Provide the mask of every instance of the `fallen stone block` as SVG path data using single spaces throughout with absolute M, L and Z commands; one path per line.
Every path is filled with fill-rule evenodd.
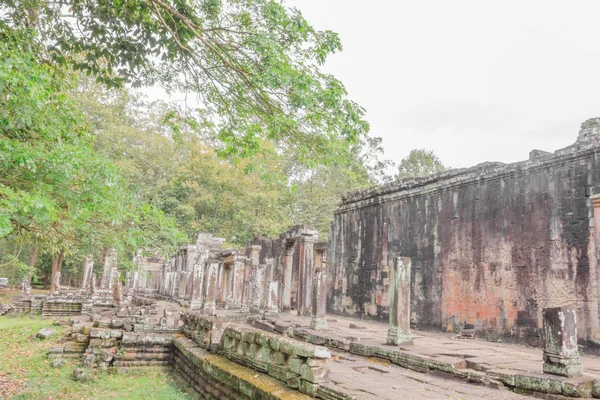
M 566 396 L 575 397 L 588 398 L 592 397 L 592 391 L 595 381 L 595 380 L 591 378 L 582 377 L 572 378 L 562 381 L 562 393 Z
M 91 370 L 84 368 L 76 368 L 73 372 L 72 376 L 75 381 L 82 382 L 88 382 L 92 380 L 93 378 L 93 374 Z
M 41 339 L 44 340 L 49 338 L 52 336 L 57 335 L 57 331 L 55 329 L 51 328 L 42 328 L 36 335 L 36 337 Z
M 56 358 L 51 362 L 51 366 L 54 368 L 61 368 L 66 362 L 67 361 L 63 358 Z

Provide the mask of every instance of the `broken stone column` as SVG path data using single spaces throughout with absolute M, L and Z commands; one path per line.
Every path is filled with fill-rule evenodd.
M 411 344 L 413 341 L 410 330 L 410 301 L 411 279 L 411 259 L 407 257 L 396 257 L 390 270 L 389 303 L 390 301 L 389 312 L 389 325 L 386 344 L 390 345 Z
M 121 304 L 122 300 L 122 285 L 120 280 L 120 276 L 118 274 L 114 274 L 114 278 L 112 287 L 113 293 L 113 299 L 117 306 Z
M 242 298 L 241 313 L 247 313 L 250 311 L 251 299 L 251 295 L 252 281 L 251 281 L 253 273 L 252 272 L 252 265 L 250 259 L 246 258 L 244 265 L 244 270 L 243 275 L 244 277 L 243 281 L 242 294 Z
M 240 256 L 235 255 L 233 264 L 232 268 L 233 280 L 231 298 L 231 302 L 228 308 L 236 309 L 241 308 L 242 304 L 242 300 L 244 287 L 244 258 Z
M 326 330 L 328 326 L 326 318 L 326 310 L 327 288 L 326 269 L 323 264 L 321 267 L 315 270 L 315 278 L 313 288 L 312 311 L 310 327 L 311 329 L 320 330 Z
M 314 275 L 314 271 L 313 267 L 314 261 L 314 248 L 317 238 L 313 235 L 303 235 L 300 237 L 299 272 L 298 309 L 298 316 L 310 316 L 312 312 L 313 285 Z
M 198 309 L 202 307 L 203 299 L 203 288 L 204 276 L 205 260 L 203 256 L 199 258 L 199 259 L 193 269 L 192 280 L 193 278 L 192 289 L 192 297 L 190 303 L 190 309 Z
M 93 269 L 93 259 L 92 255 L 88 255 L 85 262 L 84 266 L 83 275 L 81 286 L 81 288 L 86 290 L 88 289 L 90 285 L 90 281 Z
M 546 373 L 568 377 L 572 377 L 581 375 L 583 371 L 579 356 L 577 336 L 577 318 L 576 313 L 572 306 L 568 305 L 563 307 L 543 308 L 543 329 L 544 335 L 543 372 Z
M 265 288 L 265 272 L 266 266 L 263 264 L 259 264 L 253 267 L 252 295 L 251 313 L 252 312 L 256 313 L 260 312 L 262 306 L 261 301 L 263 297 L 263 293 Z
M 204 280 L 205 282 L 205 286 L 204 301 L 202 311 L 204 314 L 211 315 L 216 315 L 216 308 L 217 290 L 219 266 L 219 260 L 211 259 L 207 261 L 206 271 Z
M 260 312 L 260 304 L 262 296 L 262 290 L 264 279 L 263 272 L 264 266 L 260 265 L 260 257 L 261 245 L 252 245 L 250 248 L 250 252 L 251 270 L 249 279 L 250 283 L 250 312 Z
M 89 287 L 90 293 L 93 296 L 95 294 L 96 284 L 97 278 L 95 273 L 92 273 L 92 274 Z
M 112 248 L 113 249 L 108 249 L 105 255 L 104 260 L 104 264 L 103 273 L 100 285 L 101 289 L 111 289 L 113 281 L 113 272 L 116 272 L 117 262 L 117 256 L 116 249 Z
M 265 317 L 270 316 L 275 316 L 279 314 L 278 299 L 279 287 L 278 282 L 274 281 L 270 281 L 268 289 L 267 302 L 265 308 Z
M 282 312 L 289 312 L 291 309 L 291 296 L 293 273 L 293 261 L 295 249 L 296 241 L 287 241 L 285 247 L 285 251 L 283 277 L 282 300 Z

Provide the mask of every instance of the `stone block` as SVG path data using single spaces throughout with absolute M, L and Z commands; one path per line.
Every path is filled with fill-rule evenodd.
M 68 342 L 66 342 L 64 348 L 64 352 L 83 352 L 87 349 L 88 345 L 86 343 Z
M 301 368 L 301 377 L 305 380 L 312 383 L 317 383 L 324 382 L 328 381 L 329 372 L 329 368 L 325 367 L 310 367 L 306 364 L 303 364 Z
M 89 369 L 81 368 L 76 368 L 73 372 L 72 376 L 75 381 L 84 382 L 88 382 L 92 380 L 93 378 L 93 374 Z
M 299 391 L 311 397 L 315 398 L 316 396 L 319 385 L 305 380 L 304 379 L 300 379 L 299 381 L 298 388 Z
M 110 332 L 110 337 L 119 339 L 122 338 L 123 332 L 122 330 L 114 329 L 113 328 Z
M 79 333 L 75 336 L 76 342 L 81 343 L 89 343 L 90 339 L 91 338 L 87 335 Z
M 301 369 L 303 364 L 305 364 L 305 360 L 297 357 L 291 357 L 288 362 L 289 367 L 291 371 L 299 375 L 301 374 Z
M 43 340 L 50 338 L 52 336 L 53 336 L 57 335 L 57 331 L 55 329 L 51 328 L 42 328 L 36 335 L 36 337 Z
M 547 375 L 535 374 L 520 374 L 515 376 L 515 387 L 526 390 L 530 390 L 540 392 L 554 394 L 562 394 L 562 380 L 559 378 L 555 378 Z
M 578 377 L 576 378 L 572 378 L 562 381 L 562 392 L 565 396 L 585 398 L 592 398 L 592 391 L 595 381 L 594 379 L 583 377 Z

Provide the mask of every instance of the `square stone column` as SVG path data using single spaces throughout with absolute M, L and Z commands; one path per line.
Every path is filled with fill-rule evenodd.
M 390 270 L 389 303 L 390 301 L 389 312 L 389 326 L 386 344 L 391 345 L 412 344 L 413 341 L 410 330 L 410 310 L 411 288 L 411 259 L 407 257 L 396 257 Z
M 190 300 L 190 310 L 198 309 L 202 307 L 202 302 L 204 298 L 202 288 L 203 290 L 204 276 L 204 260 L 201 260 L 199 264 L 194 265 L 194 269 L 192 273 L 192 277 L 193 281 L 192 286 L 192 300 Z
M 91 254 L 86 257 L 86 261 L 85 261 L 82 281 L 81 288 L 86 290 L 89 289 L 90 285 L 91 276 L 93 271 L 93 257 Z
M 283 312 L 289 312 L 291 309 L 291 297 L 293 274 L 293 264 L 294 254 L 296 247 L 296 241 L 288 240 L 285 244 L 284 252 L 283 269 L 283 285 L 281 293 L 281 308 Z
M 251 260 L 246 257 L 243 268 L 244 272 L 243 273 L 242 294 L 242 298 L 241 313 L 247 313 L 250 311 L 252 292 L 252 287 L 253 273 Z
M 205 277 L 204 279 L 205 283 L 204 300 L 202 310 L 203 313 L 209 315 L 215 315 L 216 311 L 216 302 L 218 290 L 217 286 L 218 282 L 219 262 L 220 261 L 212 259 L 207 262 Z
M 242 304 L 242 300 L 244 287 L 244 262 L 243 257 L 235 256 L 232 266 L 232 279 L 233 279 L 231 291 L 231 303 L 229 307 L 234 309 L 241 308 Z
M 112 288 L 113 278 L 113 272 L 116 271 L 117 261 L 117 256 L 116 249 L 108 249 L 106 253 L 105 252 L 103 271 L 100 286 L 103 289 L 108 289 Z
M 272 316 L 277 316 L 279 313 L 279 306 L 278 308 L 279 300 L 278 302 L 279 284 L 275 281 L 271 281 L 268 288 L 267 301 L 265 308 L 265 317 Z
M 327 283 L 326 270 L 324 263 L 321 267 L 315 270 L 315 278 L 313 288 L 312 313 L 310 327 L 311 329 L 320 330 L 326 330 L 328 327 L 326 316 Z
M 299 316 L 310 316 L 312 312 L 313 284 L 314 276 L 314 246 L 317 240 L 315 236 L 310 235 L 302 235 L 299 240 L 299 264 L 298 313 Z
M 575 310 L 571 305 L 561 307 L 547 308 L 543 308 L 543 329 L 544 335 L 543 372 L 546 373 L 568 377 L 572 377 L 581 375 L 583 371 L 579 356 L 577 332 L 577 318 Z
M 250 258 L 251 266 L 250 275 L 248 279 L 250 286 L 249 296 L 250 312 L 259 312 L 260 308 L 263 291 L 264 275 L 264 265 L 260 265 L 260 252 L 262 248 L 260 245 L 252 245 L 250 248 Z
M 251 312 L 256 313 L 260 312 L 262 304 L 263 295 L 265 288 L 265 275 L 266 265 L 262 264 L 257 265 L 253 265 L 252 295 Z

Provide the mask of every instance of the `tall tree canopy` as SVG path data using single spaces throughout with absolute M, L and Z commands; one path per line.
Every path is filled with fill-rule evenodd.
M 299 11 L 275 0 L 70 0 L 55 2 L 40 0 L 6 0 L 1 8 L 4 23 L 12 27 L 35 26 L 41 41 L 49 47 L 48 57 L 60 64 L 72 65 L 74 69 L 91 73 L 109 86 L 130 82 L 136 85 L 159 84 L 169 89 L 197 94 L 204 116 L 210 119 L 219 142 L 219 152 L 232 158 L 252 156 L 267 139 L 283 151 L 294 151 L 302 162 L 319 163 L 341 162 L 340 143 L 357 143 L 368 130 L 368 124 L 363 118 L 364 110 L 348 98 L 346 90 L 340 81 L 319 69 L 329 55 L 342 49 L 338 35 L 330 31 L 318 31 L 308 24 Z
M 404 158 L 403 158 L 398 166 L 398 174 L 396 175 L 397 179 L 424 177 L 439 172 L 444 171 L 446 168 L 439 158 L 431 150 L 419 149 L 414 149 Z
M 29 267 L 34 265 L 39 249 L 53 257 L 53 274 L 65 256 L 84 257 L 105 247 L 116 247 L 123 255 L 134 251 L 137 247 L 154 246 L 167 249 L 178 245 L 185 238 L 175 227 L 174 221 L 168 218 L 157 208 L 142 201 L 132 192 L 111 160 L 98 154 L 93 147 L 93 138 L 84 115 L 67 93 L 77 82 L 61 68 L 39 62 L 28 40 L 28 32 L 12 30 L 0 25 L 0 240 L 0 264 L 4 272 L 10 267 L 23 271 L 23 258 L 30 257 Z
M 338 36 L 330 31 L 320 31 L 310 26 L 297 9 L 275 0 L 6 0 L 0 3 L 0 254 L 0 265 L 12 265 L 30 271 L 39 252 L 46 267 L 51 261 L 53 274 L 67 256 L 71 267 L 88 254 L 109 247 L 119 248 L 122 262 L 135 247 L 176 248 L 183 240 L 191 240 L 199 230 L 222 235 L 233 245 L 242 245 L 254 233 L 274 235 L 292 223 L 312 223 L 326 236 L 331 213 L 341 192 L 377 183 L 383 175 L 378 140 L 367 137 L 368 126 L 361 107 L 349 99 L 342 83 L 320 69 L 329 55 L 342 49 Z M 147 85 L 162 86 L 169 93 L 186 93 L 193 99 L 184 110 L 165 103 L 148 103 L 127 88 Z

